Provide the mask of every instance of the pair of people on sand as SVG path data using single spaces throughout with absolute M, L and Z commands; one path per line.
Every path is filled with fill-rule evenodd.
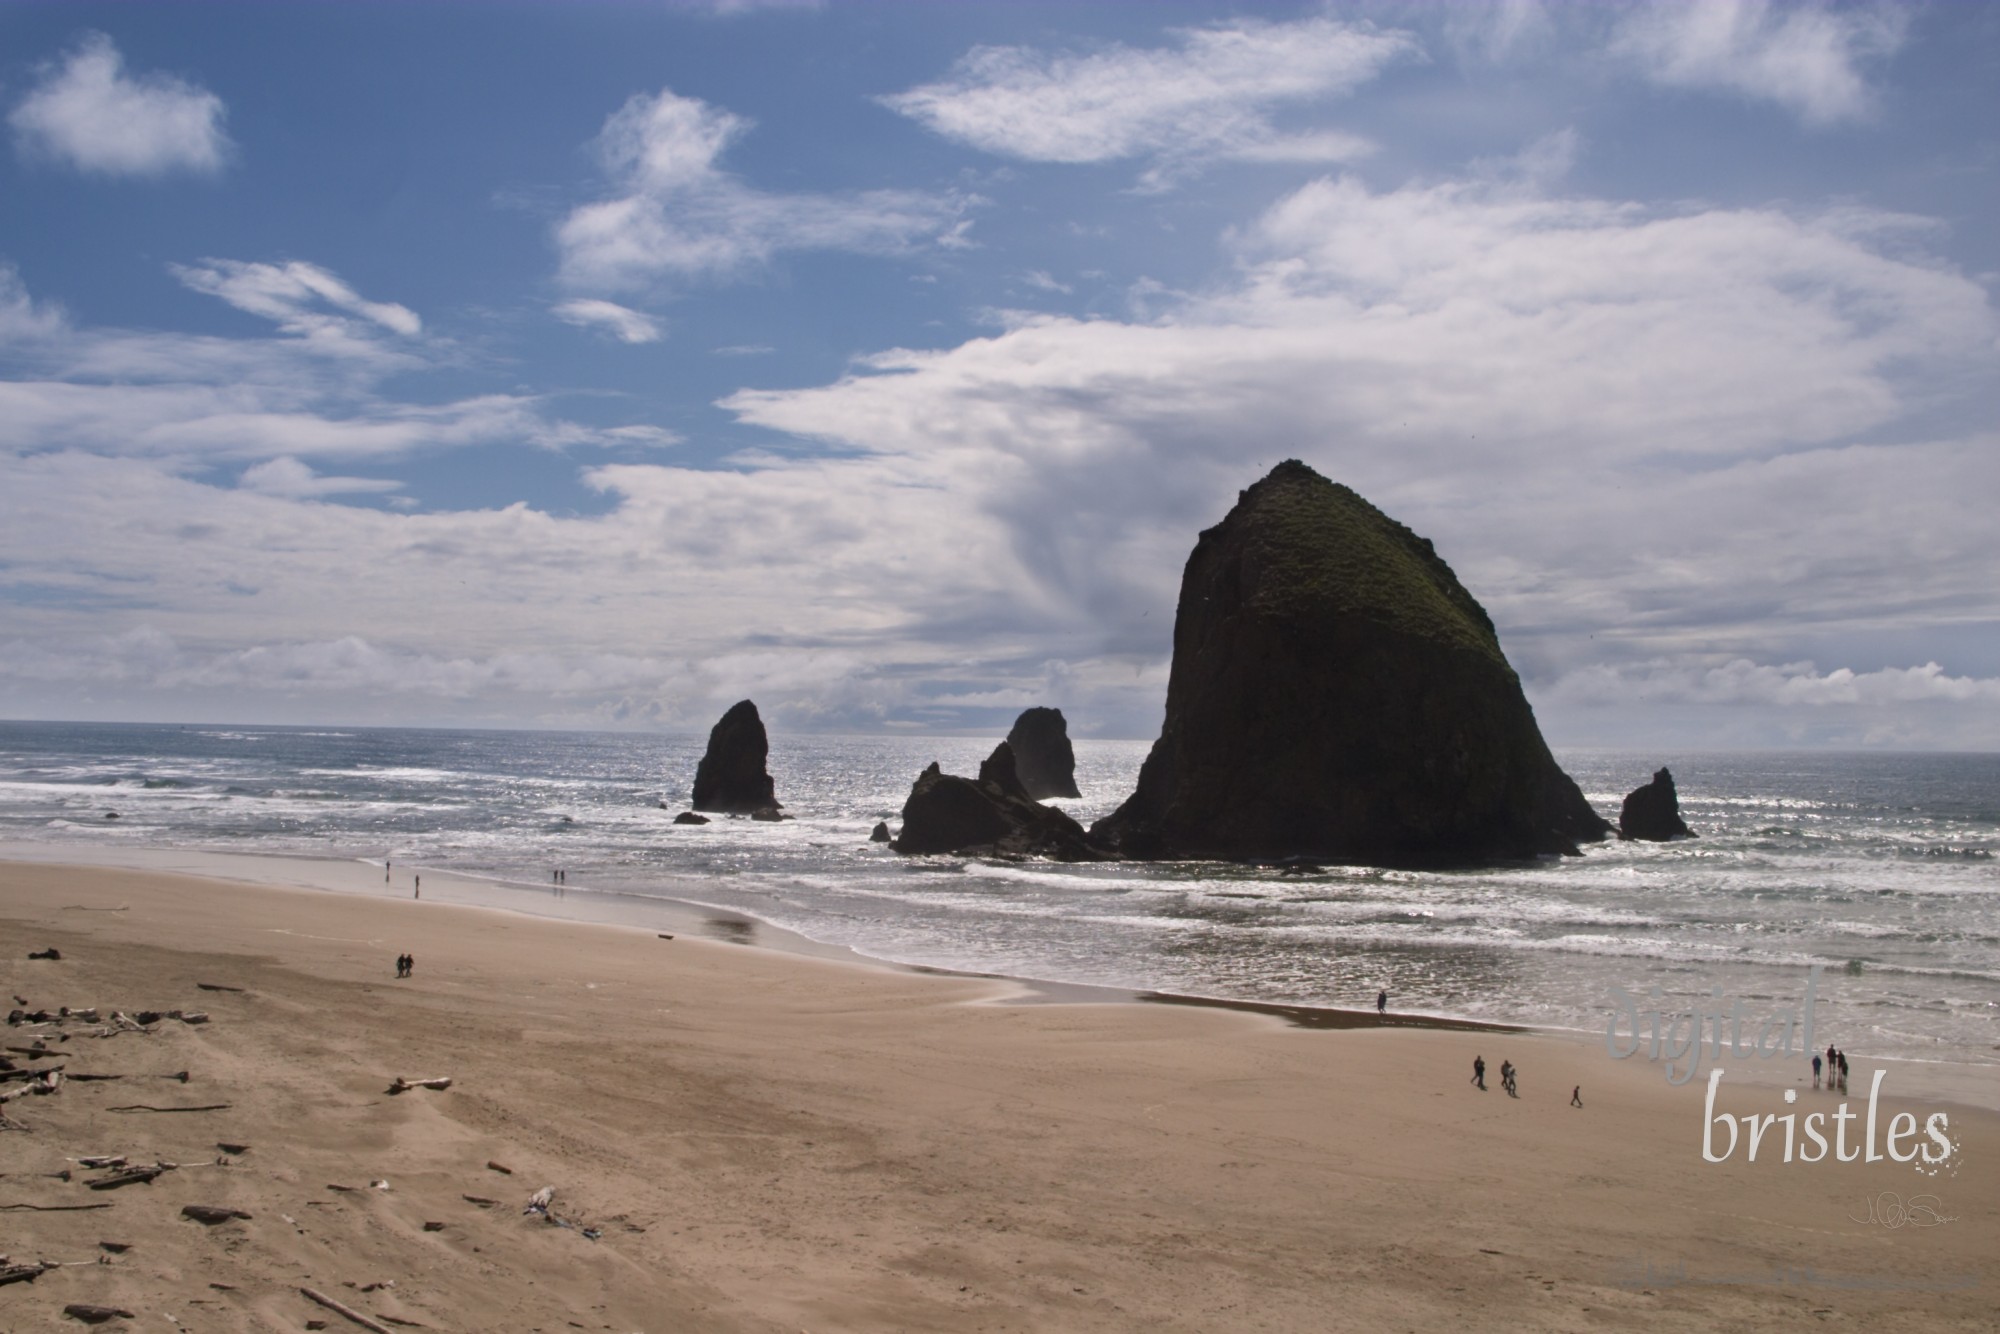
M 408 953 L 397 956 L 397 975 L 398 979 L 410 977 L 413 973 L 414 965 L 414 957 Z
M 1836 1089 L 1843 1093 L 1847 1091 L 1849 1068 L 1845 1053 L 1829 1045 L 1825 1057 L 1825 1085 L 1829 1090 Z M 1814 1088 L 1821 1087 L 1821 1057 L 1816 1053 L 1813 1058 Z

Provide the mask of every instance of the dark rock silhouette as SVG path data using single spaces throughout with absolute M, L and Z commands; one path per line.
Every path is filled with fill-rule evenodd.
M 690 804 L 695 810 L 744 815 L 780 805 L 775 799 L 773 781 L 766 770 L 768 739 L 754 702 L 745 699 L 730 708 L 711 730 L 706 750 L 698 765 Z
M 935 761 L 917 779 L 902 811 L 902 829 L 891 847 L 905 854 L 967 853 L 1044 856 L 1062 860 L 1090 860 L 1098 857 L 1081 826 L 1060 809 L 1042 805 L 1030 798 L 1019 780 L 1011 747 L 1004 740 L 981 766 L 977 780 L 942 773 Z
M 892 841 L 892 836 L 886 822 L 878 822 L 871 832 L 870 841 L 874 843 L 887 843 Z
M 1052 797 L 1075 798 L 1080 796 L 1074 779 L 1075 760 L 1064 717 L 1059 709 L 1037 706 L 1025 710 L 1016 720 L 1006 738 L 1021 782 L 1032 799 L 1040 800 Z
M 1292 856 L 1339 863 L 1396 866 L 1470 865 L 1576 851 L 1578 841 L 1601 839 L 1610 828 L 1553 760 L 1490 620 L 1427 541 L 1298 461 L 1286 461 L 1246 491 L 1220 524 L 1202 533 L 1183 573 L 1163 731 L 1144 765 L 1134 795 L 1092 829 L 1093 841 L 1124 856 L 1268 859 Z
M 673 823 L 677 825 L 705 825 L 711 822 L 708 818 L 690 810 L 682 812 L 675 816 Z
M 1650 782 L 1632 791 L 1623 800 L 1618 829 L 1620 839 L 1643 841 L 1668 841 L 1676 837 L 1696 837 L 1680 817 L 1676 786 L 1669 769 L 1663 766 L 1653 776 Z
M 749 813 L 752 821 L 777 822 L 789 820 L 794 818 L 783 813 L 779 806 L 775 804 L 769 806 L 761 807 Z

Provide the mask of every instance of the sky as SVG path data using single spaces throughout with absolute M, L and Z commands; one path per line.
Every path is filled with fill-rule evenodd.
M 1431 540 L 1490 615 L 1553 744 L 1620 747 L 2000 749 L 2000 6 L 1691 0 L 1674 4 L 722 3 L 0 3 L 0 718 L 705 730 L 733 700 L 753 697 L 775 730 L 997 732 L 1029 704 L 1061 706 L 1080 738 L 1158 733 L 1180 571 L 1196 537 L 1277 461 L 1299 457 Z

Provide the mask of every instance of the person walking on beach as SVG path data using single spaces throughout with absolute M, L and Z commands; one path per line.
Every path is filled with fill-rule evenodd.
M 1484 1091 L 1486 1087 L 1484 1081 L 1486 1067 L 1482 1056 L 1476 1056 L 1473 1065 L 1474 1071 L 1472 1081 L 1480 1090 Z
M 410 954 L 403 955 L 404 961 L 404 976 L 407 977 L 413 976 L 414 968 L 414 956 Z
M 1813 1087 L 1817 1089 L 1821 1088 L 1822 1068 L 1822 1057 L 1816 1052 L 1812 1057 Z
M 1844 1095 L 1848 1090 L 1849 1066 L 1845 1053 L 1841 1051 L 1838 1055 L 1839 1083 L 1839 1089 Z
M 1501 1080 L 1503 1088 L 1510 1096 L 1519 1097 L 1516 1085 L 1517 1068 L 1508 1060 L 1503 1062 L 1501 1069 Z
M 1573 1087 L 1572 1099 L 1570 1101 L 1571 1106 L 1577 1108 L 1582 1108 L 1583 1106 L 1580 1095 L 1580 1085 Z
M 413 899 L 420 899 L 420 894 L 421 880 L 420 876 L 415 876 L 413 886 Z
M 1378 991 L 1377 1002 L 1377 1007 L 1378 1015 L 1385 1015 L 1388 996 L 1386 990 Z

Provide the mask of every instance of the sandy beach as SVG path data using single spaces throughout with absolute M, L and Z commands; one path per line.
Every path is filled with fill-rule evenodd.
M 1703 1161 L 1703 1081 L 1672 1088 L 1656 1063 L 1610 1060 L 1600 1038 L 1439 1030 L 1396 1023 L 1317 1032 L 1234 1010 L 1182 1006 L 1013 1004 L 1018 986 L 872 967 L 635 928 L 547 921 L 491 909 L 128 869 L 0 862 L 0 986 L 22 1010 L 205 1011 L 209 1020 L 114 1032 L 77 1020 L 9 1026 L 6 1055 L 21 1069 L 63 1068 L 59 1093 L 10 1099 L 0 1140 L 0 1255 L 63 1265 L 0 1288 L 0 1327 L 73 1329 L 72 1302 L 125 1309 L 133 1327 L 210 1331 L 362 1328 L 301 1294 L 310 1287 L 384 1327 L 444 1330 L 1439 1330 L 1493 1320 L 1528 1329 L 1990 1329 L 2000 1304 L 2000 1117 L 1891 1071 L 1877 1112 L 1946 1113 L 1956 1153 L 1935 1177 L 1894 1162 L 1780 1162 L 1770 1137 L 1759 1160 Z M 1734 1115 L 1835 1110 L 1803 1068 L 1731 1070 L 1716 1106 Z M 151 1181 L 94 1191 L 81 1157 L 178 1164 Z M 1873 1065 L 1859 1060 L 1846 1101 L 1865 1113 Z M 387 1093 L 396 1077 L 450 1077 L 449 1089 Z M 248 1214 L 211 1226 L 181 1216 L 188 1204 Z M 1497 1087 L 1503 1059 L 1521 1067 L 1519 1098 Z M 546 1185 L 559 1226 L 523 1208 Z M 1487 1092 L 1468 1084 L 1475 1054 L 1489 1065 Z

